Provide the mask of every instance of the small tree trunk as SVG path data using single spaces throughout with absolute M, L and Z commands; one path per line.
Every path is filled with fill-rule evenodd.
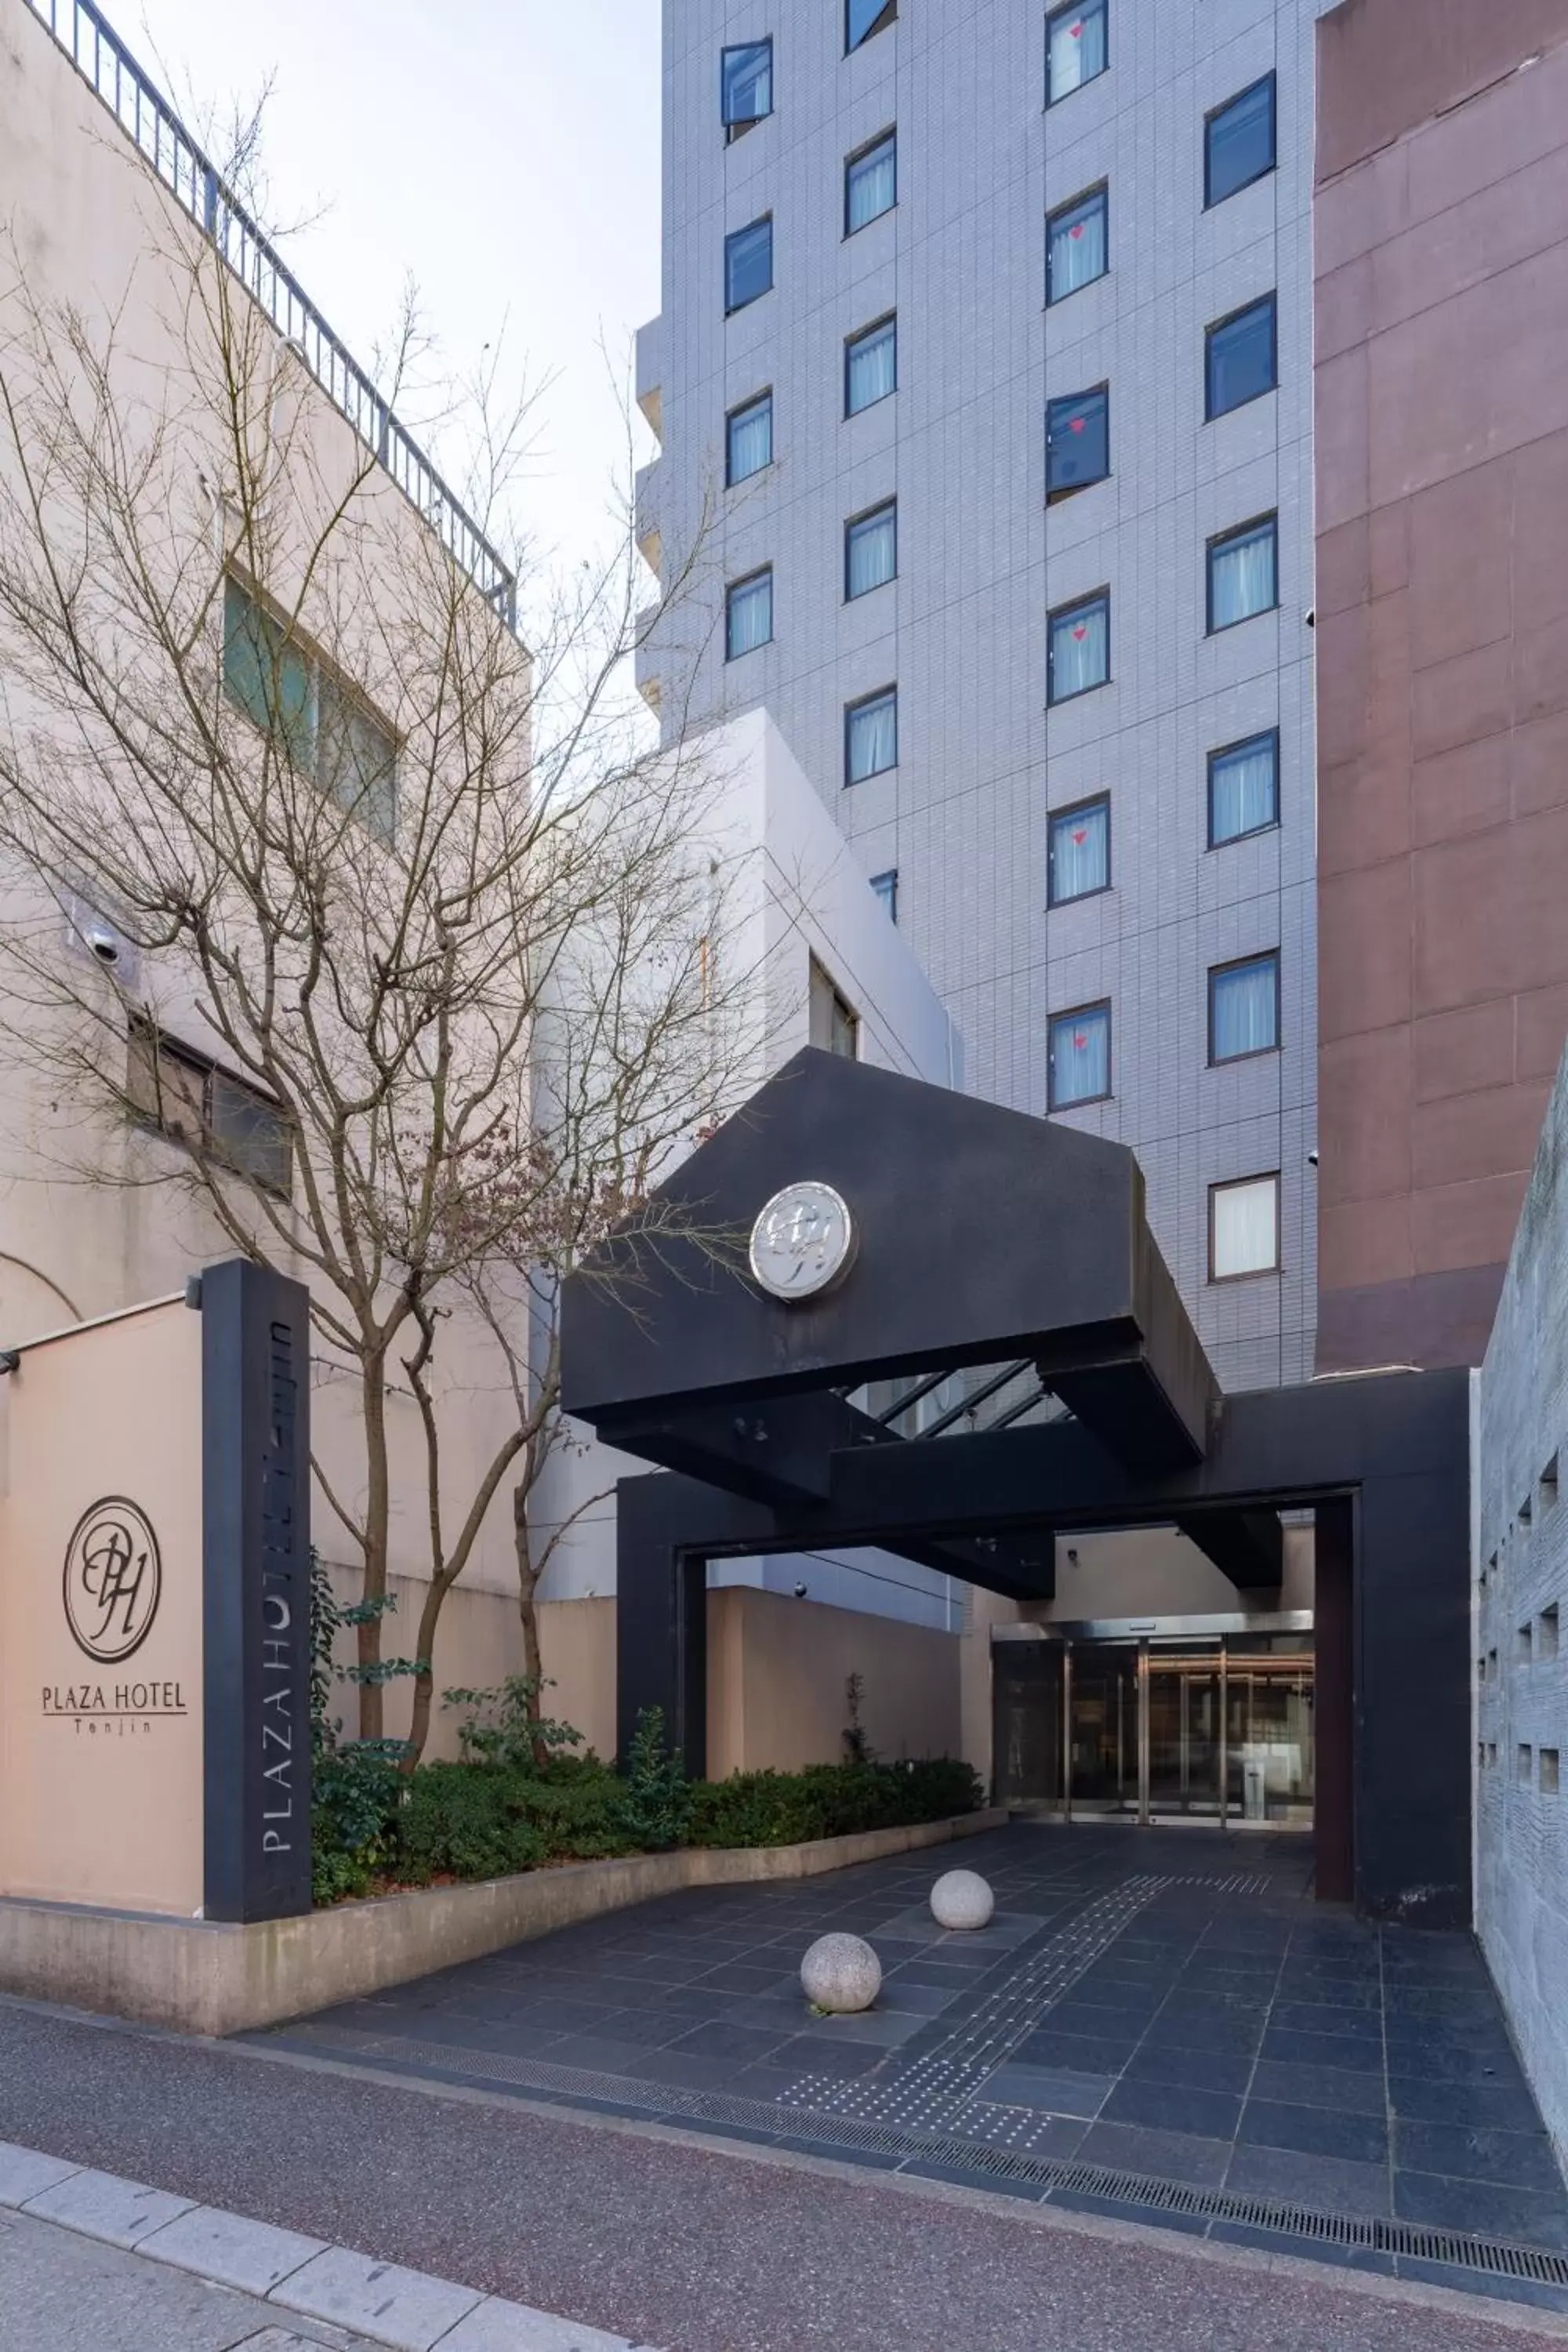
M 381 1352 L 365 1357 L 361 1372 L 367 1474 L 363 1599 L 367 1602 L 384 1599 L 387 1588 L 390 1489 L 385 1406 L 384 1358 Z M 384 1738 L 384 1685 L 377 1680 L 362 1680 L 359 1685 L 359 1737 L 365 1740 Z M 357 1626 L 357 1663 L 362 1671 L 379 1667 L 383 1655 L 382 1615 L 376 1614 Z
M 523 1479 L 513 1491 L 514 1541 L 519 1578 L 519 1611 L 521 1628 L 525 1675 L 530 1685 L 526 1705 L 529 1717 L 537 1723 L 542 1716 L 543 1670 L 537 1603 L 538 1570 L 534 1568 L 528 1510 L 530 1484 Z M 549 1750 L 542 1738 L 533 1738 L 534 1762 L 542 1769 L 548 1760 Z
M 428 1587 L 418 1622 L 415 1656 L 420 1663 L 413 1682 L 413 1696 L 408 1750 L 401 1769 L 410 1775 L 421 1758 L 428 1738 L 433 1705 L 433 1651 L 438 1616 L 453 1578 L 439 1574 Z

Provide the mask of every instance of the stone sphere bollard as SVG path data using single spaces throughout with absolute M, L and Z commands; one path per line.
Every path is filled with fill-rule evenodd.
M 881 1965 L 872 1948 L 859 1937 L 843 1933 L 830 1933 L 812 1944 L 801 1963 L 801 1982 L 807 2000 L 817 2009 L 835 2013 L 853 2013 L 868 2010 L 875 2000 L 881 1984 Z
M 990 1885 L 981 1875 L 969 1870 L 958 1869 L 944 1874 L 934 1885 L 930 1903 L 936 1921 L 946 1929 L 973 1931 L 986 1927 L 994 1913 L 994 1897 Z

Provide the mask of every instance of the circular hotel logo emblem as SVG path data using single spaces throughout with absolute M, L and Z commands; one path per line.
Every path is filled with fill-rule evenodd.
M 790 1300 L 819 1296 L 839 1278 L 852 1260 L 858 1238 L 848 1207 L 839 1193 L 826 1182 L 804 1181 L 784 1187 L 763 1206 L 752 1227 L 749 1255 L 751 1272 L 760 1286 L 774 1297 Z
M 110 1664 L 127 1658 L 140 1646 L 152 1628 L 161 1595 L 161 1559 L 157 1539 L 148 1519 L 136 1504 L 120 1496 L 101 1498 L 79 1521 L 67 1550 L 64 1568 L 64 1605 L 70 1630 L 79 1648 L 94 1660 Z

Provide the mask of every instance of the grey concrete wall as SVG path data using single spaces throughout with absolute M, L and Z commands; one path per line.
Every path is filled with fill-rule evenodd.
M 1568 1764 L 1568 1645 L 1552 1651 L 1552 1609 L 1568 1632 L 1568 1499 L 1560 1499 L 1557 1465 L 1568 1475 L 1568 1064 L 1564 1061 L 1552 1097 L 1479 1386 L 1476 1473 L 1478 1538 L 1475 1621 L 1477 1912 L 1479 1932 L 1549 2130 L 1562 2158 L 1568 2159 L 1568 1780 L 1552 1790 L 1551 1758 Z
M 669 576 L 711 515 L 695 598 L 642 663 L 661 683 L 665 725 L 764 700 L 869 873 L 899 869 L 900 920 L 964 1034 L 969 1087 L 1021 1108 L 1046 1109 L 1047 1016 L 1103 996 L 1113 1002 L 1113 1101 L 1073 1118 L 1137 1148 L 1149 1177 L 1152 1221 L 1227 1387 L 1309 1377 L 1315 1297 L 1315 953 L 1311 597 L 1310 192 L 1314 0 L 1111 0 L 1109 72 L 1047 110 L 1042 9 L 982 0 L 960 12 L 908 0 L 897 26 L 845 59 L 838 0 L 666 0 L 663 311 L 643 352 L 659 383 L 664 454 L 642 485 Z M 1224 1069 L 1206 1068 L 1206 971 L 1213 963 L 1277 946 L 1282 956 L 1282 1051 Z M 1279 390 L 1211 425 L 1203 422 L 1204 327 L 1272 287 L 1279 294 Z M 1281 1171 L 1283 1272 L 1218 1287 L 1207 1284 L 1207 1188 L 1215 1180 Z M 1279 170 L 1211 212 L 1203 210 L 1204 114 L 1271 68 L 1279 74 Z M 1273 724 L 1281 730 L 1281 826 L 1213 853 L 1206 850 L 1206 751 Z M 1280 611 L 1205 640 L 1205 540 L 1270 508 L 1279 511 Z M 1047 510 L 1044 475 L 1047 397 L 1111 383 L 1111 480 Z M 1045 618 L 1052 606 L 1110 582 L 1113 684 L 1047 714 Z M 1111 891 L 1047 914 L 1047 813 L 1108 787 L 1112 801 Z M 1044 303 L 1046 212 L 1102 177 L 1110 183 L 1110 275 L 1048 310 Z M 718 118 L 721 47 L 767 31 L 775 38 L 775 114 L 727 148 Z M 844 704 L 895 680 L 900 692 L 899 769 L 848 791 L 842 786 Z M 899 312 L 899 392 L 859 418 L 842 419 L 843 338 L 890 309 Z M 897 493 L 900 580 L 847 607 L 841 601 L 845 519 Z M 849 240 L 842 237 L 843 158 L 896 121 L 899 206 Z M 724 232 L 772 210 L 775 290 L 726 322 L 721 290 Z M 769 384 L 774 393 L 774 466 L 733 494 L 721 488 L 725 410 Z M 770 562 L 774 569 L 774 643 L 724 664 L 722 583 Z

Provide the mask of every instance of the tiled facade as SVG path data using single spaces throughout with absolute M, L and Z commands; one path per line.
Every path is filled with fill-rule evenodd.
M 968 1086 L 1002 1102 L 1046 1113 L 1049 1016 L 1107 999 L 1112 1010 L 1111 1097 L 1065 1116 L 1139 1150 L 1155 1230 L 1227 1388 L 1304 1378 L 1313 1367 L 1316 982 L 1311 655 L 1311 122 L 1315 0 L 1108 0 L 1108 70 L 1047 107 L 1044 6 L 901 0 L 899 19 L 846 57 L 837 0 L 684 0 L 665 8 L 665 305 L 638 352 L 645 407 L 656 391 L 664 454 L 640 484 L 643 530 L 658 530 L 666 582 L 699 545 L 696 591 L 642 656 L 668 730 L 764 701 L 870 876 L 898 870 L 899 920 L 965 1035 Z M 1280 953 L 1280 1047 L 1219 1069 L 1208 1066 L 1208 969 L 1268 949 Z M 1279 389 L 1205 423 L 1205 327 L 1277 289 Z M 1205 542 L 1267 512 L 1279 514 L 1279 609 L 1207 636 Z M 1208 751 L 1278 727 L 1279 824 L 1215 850 L 1207 848 Z M 1210 1283 L 1208 1187 L 1279 1171 L 1281 1271 Z M 1278 167 L 1205 210 L 1205 116 L 1267 74 L 1276 76 Z M 1047 506 L 1045 404 L 1109 382 L 1110 478 Z M 1110 683 L 1047 709 L 1047 614 L 1105 585 L 1110 589 Z M 1048 813 L 1110 792 L 1110 887 L 1047 911 Z M 1046 215 L 1101 181 L 1110 192 L 1108 274 L 1047 306 Z M 721 121 L 721 51 L 768 35 L 773 39 L 773 114 L 727 144 Z M 844 602 L 845 521 L 892 496 L 898 498 L 898 580 Z M 900 694 L 897 767 L 845 786 L 845 707 L 895 681 Z M 846 238 L 844 161 L 890 125 L 898 131 L 898 205 Z M 898 391 L 846 420 L 845 340 L 890 311 L 898 315 Z M 773 464 L 735 490 L 724 488 L 724 415 L 764 386 L 773 393 Z M 773 289 L 725 319 L 724 236 L 771 214 Z M 773 642 L 726 662 L 722 587 L 772 564 Z

